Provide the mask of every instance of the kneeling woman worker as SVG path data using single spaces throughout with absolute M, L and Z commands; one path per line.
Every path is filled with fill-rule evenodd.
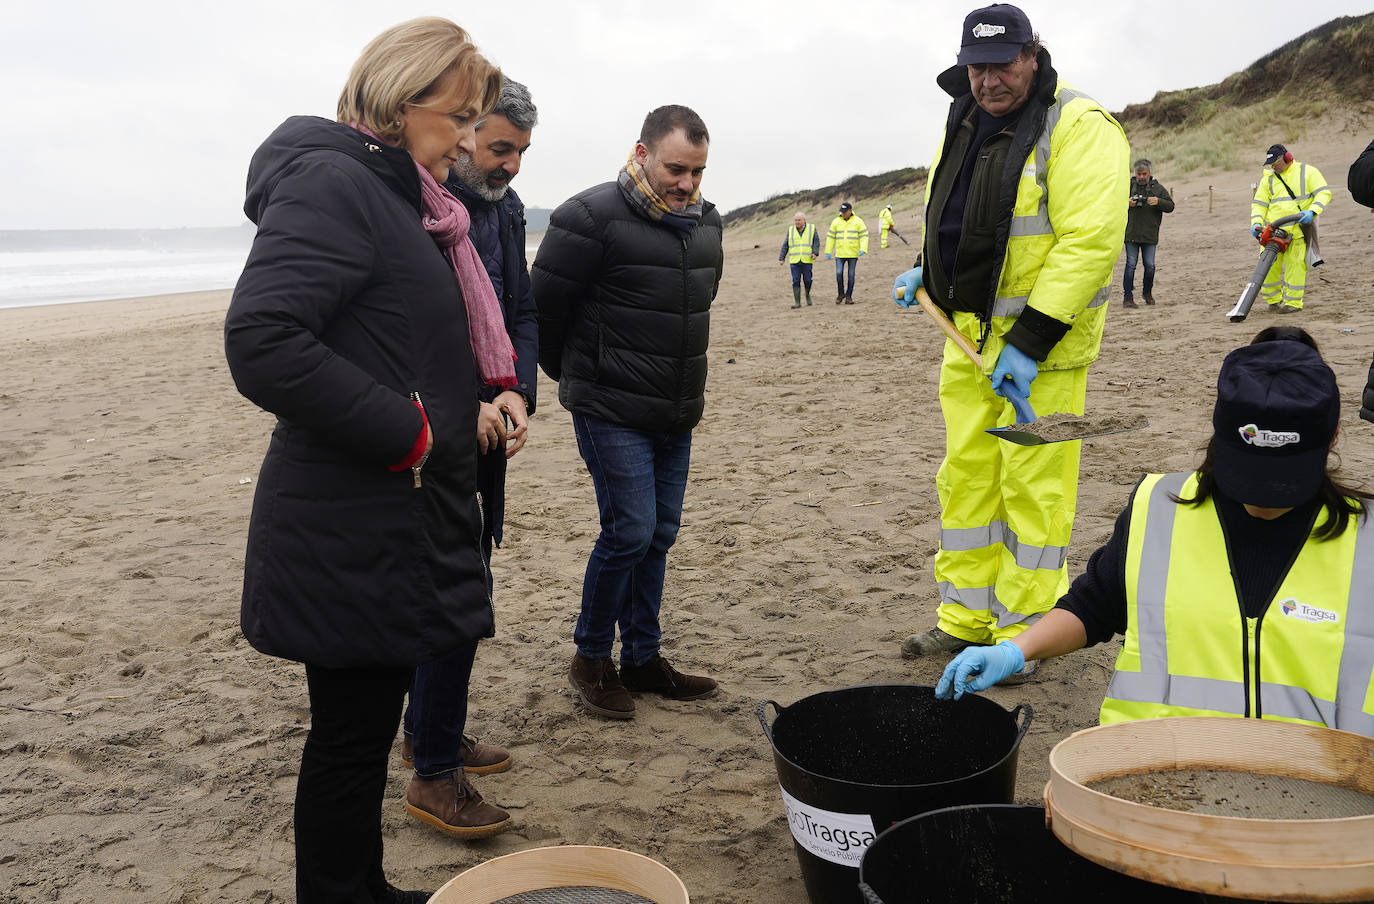
M 1334 375 L 1315 349 L 1295 340 L 1278 340 L 1241 347 L 1228 355 L 1219 372 L 1212 438 L 1197 472 L 1146 476 L 1136 488 L 1109 541 L 1093 553 L 1086 569 L 1052 611 L 1025 632 L 996 646 L 968 648 L 947 665 L 935 691 L 943 699 L 985 689 L 1023 668 L 1025 660 L 1059 656 L 1123 633 L 1125 638 L 1100 714 L 1101 723 L 1169 716 L 1236 716 L 1294 721 L 1374 736 L 1374 527 L 1368 519 L 1369 494 L 1336 484 L 1327 470 L 1328 453 L 1338 433 L 1339 395 Z

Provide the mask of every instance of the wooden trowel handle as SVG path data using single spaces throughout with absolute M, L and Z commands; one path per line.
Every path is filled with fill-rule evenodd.
M 923 287 L 918 287 L 916 291 L 916 299 L 924 312 L 932 318 L 949 339 L 957 345 L 971 360 L 978 369 L 982 369 L 981 357 L 977 350 L 968 338 L 958 331 L 946 315 L 933 302 Z M 905 298 L 905 286 L 896 288 L 896 298 Z

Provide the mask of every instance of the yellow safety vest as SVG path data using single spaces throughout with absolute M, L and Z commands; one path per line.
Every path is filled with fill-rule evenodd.
M 1059 80 L 1041 133 L 1021 169 L 1006 252 L 998 282 L 989 337 L 981 356 L 990 375 L 1016 319 L 1027 306 L 1071 326 L 1040 365 L 1041 370 L 1072 369 L 1090 364 L 1099 353 L 1115 263 L 1120 254 L 1128 209 L 1118 201 L 1126 192 L 1129 175 L 1129 144 L 1120 125 L 1097 101 Z M 954 312 L 955 325 L 977 344 L 981 326 L 975 314 Z M 928 172 L 935 173 L 943 150 L 938 150 Z M 931 181 L 927 181 L 925 200 L 929 205 Z
M 839 258 L 856 258 L 868 250 L 868 233 L 865 223 L 856 213 L 847 220 L 837 215 L 830 225 L 826 243 L 825 252 Z
M 890 206 L 882 209 L 879 216 L 880 226 L 890 229 L 895 223 L 891 208 Z
M 1276 174 L 1270 167 L 1265 168 L 1252 201 L 1252 226 L 1274 221 L 1284 216 L 1302 212 L 1309 209 L 1319 216 L 1330 201 L 1332 194 L 1328 184 L 1320 172 L 1313 166 L 1296 161 L 1288 167 L 1283 174 Z M 1293 194 L 1288 194 L 1291 187 Z
M 815 243 L 816 231 L 815 225 L 808 222 L 800 234 L 795 226 L 789 227 L 788 234 L 788 263 L 810 264 L 814 262 L 813 248 Z
M 1211 498 L 1197 506 L 1174 504 L 1168 494 L 1192 499 L 1197 487 L 1196 473 L 1146 476 L 1135 495 L 1130 514 L 1126 568 L 1127 631 L 1100 714 L 1101 723 L 1171 716 L 1223 716 L 1256 717 L 1324 726 L 1374 736 L 1374 527 L 1369 520 L 1354 519 L 1340 536 L 1322 541 L 1308 539 L 1287 572 L 1266 612 L 1259 618 L 1246 618 L 1236 593 L 1221 525 Z

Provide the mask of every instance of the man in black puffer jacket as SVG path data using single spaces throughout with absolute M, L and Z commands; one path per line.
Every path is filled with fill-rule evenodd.
M 689 108 L 668 104 L 649 113 L 630 158 L 616 180 L 590 188 L 557 207 L 537 254 L 532 275 L 539 327 L 539 364 L 559 385 L 559 402 L 572 412 L 578 445 L 595 486 L 601 525 L 585 574 L 570 680 L 588 710 L 610 718 L 630 719 L 635 711 L 630 691 L 653 692 L 675 700 L 696 699 L 715 692 L 715 680 L 679 673 L 661 657 L 659 616 L 668 552 L 678 533 L 688 472 L 692 432 L 704 409 L 710 309 L 723 269 L 722 221 L 713 204 L 701 200 L 699 188 L 709 149 L 709 134 L 701 118 Z M 621 635 L 620 671 L 610 658 L 617 624 Z

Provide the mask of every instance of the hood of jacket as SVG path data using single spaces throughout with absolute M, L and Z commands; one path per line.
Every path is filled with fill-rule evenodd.
M 319 117 L 297 116 L 286 119 L 260 146 L 250 161 L 244 212 L 253 223 L 259 223 L 261 215 L 271 199 L 273 190 L 283 175 L 295 161 L 307 155 L 320 154 L 339 154 L 358 162 L 374 173 L 392 191 L 404 199 L 419 212 L 421 203 L 419 176 L 413 159 L 404 149 L 384 145 L 349 126 Z

